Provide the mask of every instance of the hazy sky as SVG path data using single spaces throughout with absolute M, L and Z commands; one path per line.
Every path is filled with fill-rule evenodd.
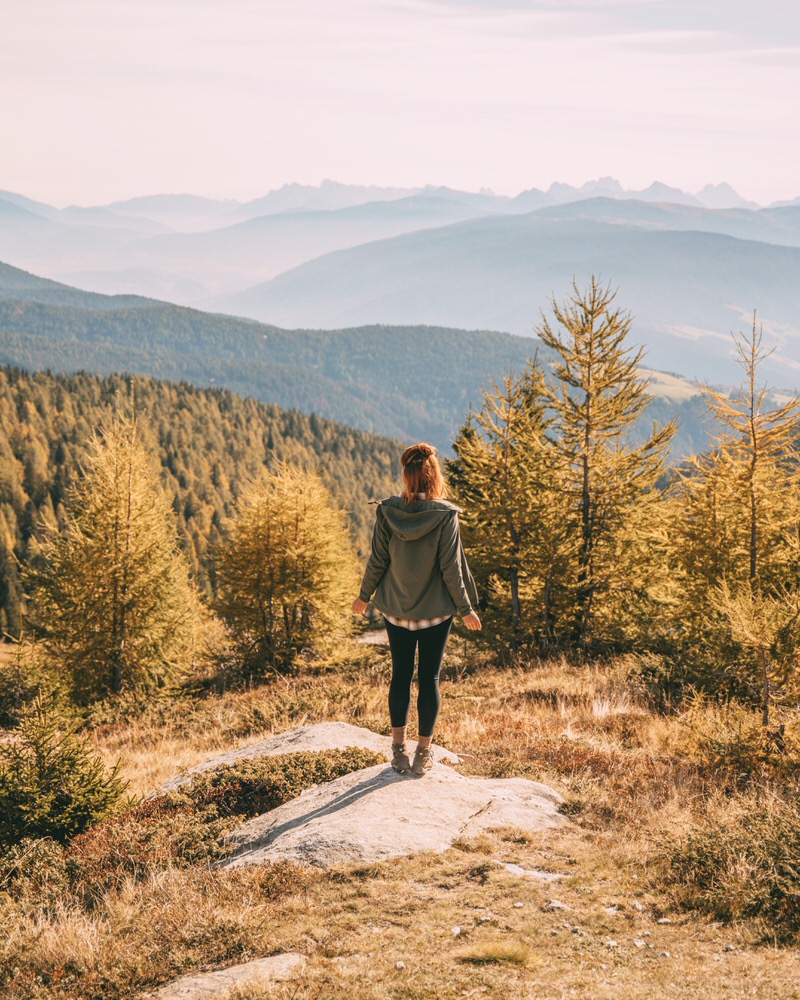
M 202 0 L 0 0 L 0 187 L 57 204 L 94 204 L 139 194 L 184 191 L 216 197 L 250 198 L 289 181 L 318 184 L 326 176 L 343 182 L 409 186 L 431 183 L 510 194 L 560 181 L 576 184 L 608 174 L 634 189 L 658 180 L 690 190 L 726 179 L 744 196 L 763 203 L 800 196 L 800 7 L 790 0 Z

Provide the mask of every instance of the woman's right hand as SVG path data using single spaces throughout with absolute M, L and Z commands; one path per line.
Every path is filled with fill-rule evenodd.
M 480 630 L 482 627 L 481 621 L 478 615 L 475 611 L 472 611 L 466 615 L 462 616 L 462 622 L 468 630 Z

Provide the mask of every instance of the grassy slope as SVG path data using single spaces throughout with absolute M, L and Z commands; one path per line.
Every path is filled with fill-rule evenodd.
M 618 998 L 800 997 L 800 952 L 754 945 L 760 929 L 746 924 L 722 926 L 674 909 L 655 877 L 655 848 L 664 834 L 684 830 L 709 799 L 708 786 L 688 764 L 687 723 L 651 714 L 626 678 L 626 663 L 579 669 L 558 662 L 505 672 L 473 660 L 474 670 L 463 671 L 464 640 L 455 638 L 448 653 L 440 742 L 465 754 L 464 771 L 495 776 L 519 775 L 545 781 L 563 792 L 576 821 L 562 830 L 533 836 L 509 829 L 457 844 L 448 851 L 329 872 L 173 870 L 137 884 L 126 882 L 92 912 L 58 908 L 49 915 L 16 917 L 3 957 L 21 964 L 26 976 L 58 974 L 45 991 L 8 993 L 8 1000 L 24 997 L 129 997 L 197 967 L 218 967 L 278 951 L 299 951 L 308 957 L 304 973 L 272 993 L 254 984 L 238 997 L 450 998 L 456 996 Z M 118 757 L 137 794 L 218 750 L 263 738 L 264 734 L 309 722 L 336 718 L 386 732 L 386 652 L 361 648 L 342 652 L 337 664 L 306 669 L 267 688 L 187 705 L 155 705 L 131 722 L 98 724 L 92 739 L 109 762 Z M 564 874 L 555 885 L 513 875 L 497 864 L 498 860 Z M 547 909 L 554 897 L 568 909 Z M 285 874 L 284 889 L 273 891 Z

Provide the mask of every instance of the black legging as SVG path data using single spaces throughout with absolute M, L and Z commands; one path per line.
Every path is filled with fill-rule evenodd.
M 389 692 L 389 710 L 392 727 L 399 728 L 407 724 L 411 682 L 414 670 L 415 649 L 419 647 L 417 708 L 418 712 L 419 736 L 432 736 L 440 705 L 439 672 L 447 640 L 453 621 L 452 617 L 437 625 L 419 630 L 411 630 L 386 622 L 393 668 Z

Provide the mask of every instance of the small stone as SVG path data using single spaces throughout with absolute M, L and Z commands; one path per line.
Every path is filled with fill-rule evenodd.
M 635 881 L 638 880 L 638 876 L 635 874 L 633 874 L 629 877 L 632 878 L 630 879 Z
M 724 946 L 724 950 L 725 952 L 729 952 L 738 951 L 737 946 L 734 945 L 729 943 Z
M 668 958 L 670 957 L 670 952 L 666 950 L 665 950 L 660 953 L 662 958 L 663 957 Z
M 613 904 L 608 906 L 604 907 L 605 912 L 611 914 L 617 914 L 620 910 L 620 906 Z
M 524 904 L 521 902 L 515 902 L 513 905 L 514 908 L 523 908 Z
M 614 939 L 607 939 L 605 942 L 605 947 L 611 949 L 615 949 L 619 947 L 618 941 Z
M 646 942 L 642 939 L 634 939 L 632 943 L 638 949 L 646 946 Z
M 547 882 L 553 882 L 558 880 L 564 876 L 560 873 L 554 872 L 548 872 L 535 869 L 527 869 L 515 863 L 505 862 L 495 859 L 496 863 L 500 864 L 510 873 L 522 876 L 534 878 Z
M 642 936 L 645 937 L 649 937 L 651 936 L 651 932 L 649 931 L 644 931 Z
M 481 924 L 489 922 L 493 919 L 491 916 L 487 915 L 483 915 L 478 918 L 478 923 Z
M 454 937 L 457 937 L 461 935 L 461 927 L 458 925 L 456 925 L 451 928 L 451 932 Z
M 550 936 L 555 936 L 558 934 L 558 930 L 554 928 L 550 930 Z
M 544 905 L 543 909 L 548 911 L 567 910 L 570 908 L 567 905 L 560 901 L 556 899 L 551 899 Z
M 404 970 L 406 966 L 404 962 L 402 961 L 397 961 L 395 964 L 395 968 L 398 970 Z
M 630 902 L 630 907 L 638 912 L 643 912 L 645 908 L 643 904 L 638 900 L 634 900 Z
M 669 924 L 673 923 L 672 922 L 671 918 L 667 917 L 662 917 L 657 920 L 657 924 L 662 925 Z

